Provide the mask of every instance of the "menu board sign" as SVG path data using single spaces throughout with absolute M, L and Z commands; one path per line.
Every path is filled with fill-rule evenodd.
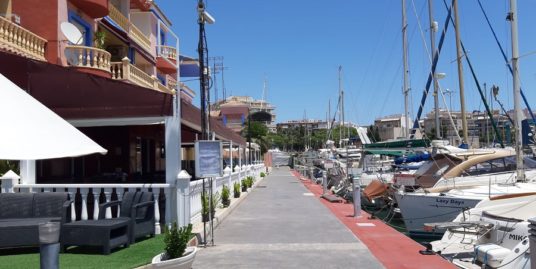
M 223 166 L 222 145 L 221 141 L 205 140 L 196 141 L 194 146 L 195 148 L 195 176 L 199 178 L 218 177 L 223 176 Z

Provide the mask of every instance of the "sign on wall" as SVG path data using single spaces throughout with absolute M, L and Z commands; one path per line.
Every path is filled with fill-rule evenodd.
M 196 141 L 194 145 L 195 149 L 195 176 L 199 178 L 218 177 L 223 176 L 223 156 L 222 145 L 221 141 L 214 141 L 203 140 L 199 141 Z

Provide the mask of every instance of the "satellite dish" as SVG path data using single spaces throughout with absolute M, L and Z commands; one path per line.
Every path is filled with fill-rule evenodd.
M 62 22 L 60 26 L 61 30 L 63 34 L 67 39 L 67 40 L 76 45 L 80 45 L 82 43 L 83 39 L 83 35 L 79 29 L 74 25 L 72 23 L 66 22 Z

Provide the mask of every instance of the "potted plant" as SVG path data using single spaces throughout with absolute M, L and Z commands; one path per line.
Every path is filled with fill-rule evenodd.
M 171 226 L 171 228 L 166 228 L 164 238 L 165 248 L 165 252 L 157 255 L 152 259 L 152 268 L 165 269 L 169 268 L 190 269 L 192 266 L 197 251 L 197 247 L 188 247 L 187 245 L 189 241 L 192 229 L 191 223 L 190 225 L 178 228 L 176 221 Z
M 202 216 L 202 222 L 206 222 L 210 221 L 209 208 L 209 197 L 206 193 L 202 193 L 201 196 L 201 202 L 202 208 L 201 212 Z
M 104 45 L 106 38 L 106 32 L 102 31 L 96 31 L 94 35 L 94 39 L 95 47 L 101 49 L 105 49 Z
M 243 179 L 242 178 L 241 183 L 242 192 L 247 192 L 248 185 L 247 184 L 247 179 Z
M 211 205 L 211 216 L 214 218 L 216 210 L 216 209 L 219 205 L 221 201 L 221 197 L 219 193 L 220 192 L 217 192 L 212 194 Z
M 228 207 L 230 204 L 230 191 L 229 187 L 226 186 L 228 185 L 224 185 L 222 188 L 221 200 L 223 207 Z
M 260 177 L 264 177 L 267 175 L 263 172 L 261 172 L 260 175 Z
M 248 176 L 247 179 L 248 188 L 252 188 L 253 186 L 254 181 L 254 177 L 250 176 Z
M 233 185 L 234 198 L 239 198 L 240 196 L 240 183 L 236 182 Z

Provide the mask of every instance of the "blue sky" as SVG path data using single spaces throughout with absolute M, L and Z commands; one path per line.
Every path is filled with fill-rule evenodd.
M 261 99 L 264 76 L 268 78 L 268 101 L 276 105 L 277 122 L 303 118 L 306 111 L 308 118 L 325 119 L 330 98 L 333 113 L 338 92 L 338 66 L 343 65 L 343 83 L 346 94 L 346 118 L 362 125 L 371 124 L 375 118 L 391 114 L 403 113 L 402 78 L 401 1 L 386 0 L 368 1 L 321 0 L 317 1 L 291 0 L 250 1 L 244 0 L 208 0 L 207 9 L 216 19 L 216 24 L 207 26 L 207 38 L 210 56 L 223 56 L 225 65 L 230 68 L 224 72 L 227 94 L 246 95 Z M 478 5 L 477 0 L 459 1 L 461 36 L 481 84 L 486 82 L 489 89 L 493 83 L 500 87 L 499 97 L 508 108 L 512 108 L 512 80 Z M 424 0 L 407 0 L 408 33 L 412 107 L 414 117 L 425 85 L 430 66 L 424 43 L 429 47 L 428 8 Z M 197 57 L 198 27 L 197 23 L 196 0 L 158 0 L 158 4 L 172 21 L 175 33 L 179 36 L 181 54 Z M 440 81 L 441 88 L 453 90 L 452 103 L 454 110 L 459 109 L 459 96 L 454 31 L 450 26 L 436 72 L 446 73 L 446 77 Z M 536 51 L 536 15 L 536 1 L 520 0 L 518 4 L 520 55 Z M 511 58 L 510 24 L 504 19 L 510 7 L 507 0 L 481 1 L 501 42 Z M 536 106 L 536 55 L 529 55 L 521 59 L 520 64 L 522 86 L 532 106 Z M 467 64 L 464 64 L 465 95 L 467 110 L 484 110 Z M 442 0 L 434 2 L 434 20 L 438 21 L 441 32 L 447 14 Z M 426 113 L 432 108 L 433 97 L 429 96 L 425 108 Z M 194 89 L 198 90 L 198 81 L 186 82 Z M 436 44 L 440 41 L 438 32 Z

